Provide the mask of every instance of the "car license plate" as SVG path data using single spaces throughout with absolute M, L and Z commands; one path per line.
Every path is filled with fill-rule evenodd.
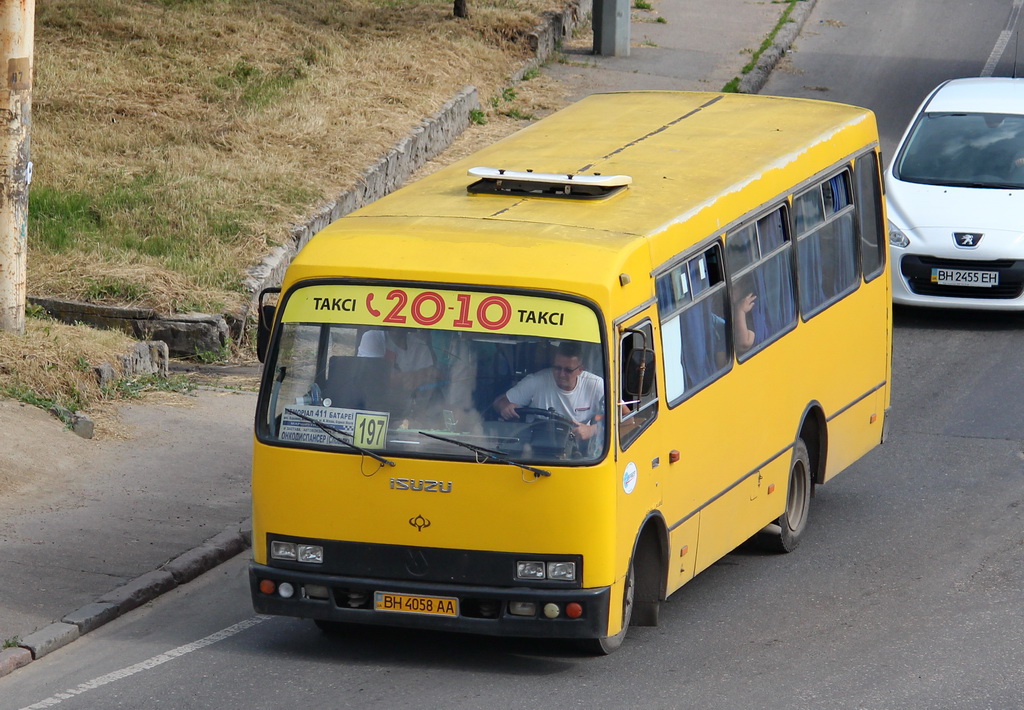
M 980 287 L 988 287 L 997 286 L 999 281 L 999 273 L 995 271 L 984 271 L 932 268 L 931 273 L 931 282 L 940 285 Z
M 374 607 L 377 611 L 448 616 L 459 616 L 458 598 L 424 596 L 399 594 L 386 592 L 375 592 L 374 599 Z

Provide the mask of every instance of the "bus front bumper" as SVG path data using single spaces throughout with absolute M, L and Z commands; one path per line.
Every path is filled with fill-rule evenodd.
M 494 587 L 396 581 L 337 576 L 282 569 L 252 562 L 249 567 L 250 587 L 256 613 L 306 618 L 326 621 L 450 631 L 496 636 L 582 639 L 607 636 L 610 589 L 606 587 L 591 589 L 539 589 L 523 587 Z

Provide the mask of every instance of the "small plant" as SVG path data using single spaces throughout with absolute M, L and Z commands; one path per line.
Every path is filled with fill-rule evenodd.
M 204 364 L 213 364 L 225 361 L 230 358 L 231 352 L 229 345 L 224 345 L 216 350 L 201 350 L 196 346 L 194 358 Z
M 51 319 L 50 315 L 42 305 L 28 303 L 25 308 L 25 313 L 26 317 L 42 320 Z
M 504 112 L 504 115 L 517 120 L 527 120 L 529 121 L 536 120 L 536 116 L 533 114 L 528 112 L 524 112 L 517 108 L 513 108 Z
M 523 75 L 523 80 L 526 81 L 533 79 L 540 75 L 540 70 L 536 67 L 532 67 L 525 71 Z
M 97 300 L 110 299 L 129 303 L 139 301 L 148 293 L 145 286 L 125 280 L 108 277 L 104 277 L 100 279 L 85 279 L 84 295 L 91 300 Z
M 191 394 L 195 389 L 195 384 L 187 377 L 183 375 L 174 375 L 167 378 L 152 374 L 118 380 L 107 390 L 106 394 L 113 395 L 126 399 L 137 399 L 147 392 L 172 392 L 182 394 Z
M 21 640 L 19 636 L 13 636 L 3 641 L 2 648 L 4 649 L 17 647 L 21 644 Z
M 470 122 L 476 125 L 484 125 L 488 122 L 484 111 L 480 109 L 471 109 L 469 113 L 469 118 Z
M 634 9 L 643 10 L 653 10 L 653 4 L 647 0 L 634 0 Z
M 658 16 L 655 21 L 660 24 L 667 24 L 668 20 L 664 17 L 662 16 Z

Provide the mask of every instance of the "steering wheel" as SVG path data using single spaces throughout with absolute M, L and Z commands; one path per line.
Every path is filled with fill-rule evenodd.
M 535 407 L 523 406 L 516 406 L 516 412 L 521 415 L 530 415 L 541 416 L 546 418 L 566 425 L 571 428 L 576 426 L 575 422 L 569 418 L 551 409 L 543 409 Z
M 535 421 L 529 427 L 531 444 L 537 453 L 558 458 L 572 458 L 577 449 L 576 437 L 573 432 L 576 423 L 569 418 L 552 410 L 524 406 L 516 409 L 521 416 L 532 415 L 543 417 L 544 421 Z

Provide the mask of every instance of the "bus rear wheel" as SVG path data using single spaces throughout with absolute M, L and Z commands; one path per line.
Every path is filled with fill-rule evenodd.
M 807 448 L 802 439 L 797 439 L 794 447 L 789 479 L 785 512 L 773 523 L 769 525 L 757 535 L 757 541 L 763 549 L 771 552 L 786 553 L 793 551 L 798 545 L 806 529 L 809 515 L 811 492 L 812 488 L 811 471 Z
M 616 635 L 600 638 L 583 640 L 584 650 L 594 655 L 609 655 L 620 647 L 627 634 L 631 622 L 635 593 L 635 576 L 633 559 L 631 559 L 627 573 L 623 593 L 622 620 L 622 627 Z

